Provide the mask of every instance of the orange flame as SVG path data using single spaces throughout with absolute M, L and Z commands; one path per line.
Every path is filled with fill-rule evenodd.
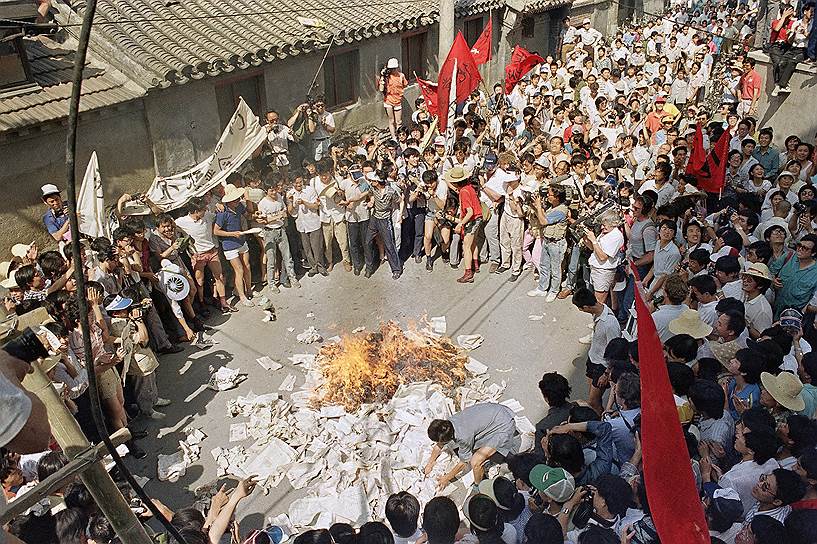
M 354 412 L 364 403 L 389 401 L 401 384 L 429 380 L 439 383 L 446 389 L 452 389 L 463 383 L 466 377 L 465 366 L 468 356 L 447 337 L 435 338 L 411 330 L 407 336 L 394 321 L 381 324 L 379 331 L 365 334 L 345 335 L 340 342 L 322 346 L 317 358 L 320 371 L 326 382 L 319 388 L 315 404 L 320 405 L 343 405 L 348 412 Z

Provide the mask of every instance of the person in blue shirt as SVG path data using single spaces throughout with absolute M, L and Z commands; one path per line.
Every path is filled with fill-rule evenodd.
M 55 241 L 70 241 L 70 231 L 69 218 L 66 207 L 62 200 L 59 190 L 54 184 L 46 184 L 41 187 L 42 195 L 42 200 L 48 209 L 43 218 L 43 222 L 46 228 Z
M 726 396 L 725 408 L 728 409 L 734 420 L 738 421 L 742 412 L 754 406 L 758 406 L 760 401 L 760 378 L 764 365 L 762 355 L 758 352 L 748 348 L 739 350 L 731 360 L 725 365 L 731 376 L 725 379 L 722 383 Z
M 817 234 L 807 234 L 797 243 L 795 256 L 785 260 L 779 259 L 771 264 L 770 271 L 774 276 L 773 286 L 776 292 L 774 308 L 774 320 L 778 319 L 783 310 L 789 308 L 795 308 L 802 311 L 808 304 L 817 289 L 817 262 L 814 258 L 817 254 Z
M 213 227 L 213 234 L 219 237 L 225 257 L 230 263 L 234 272 L 235 291 L 243 305 L 250 307 L 254 305 L 250 299 L 251 293 L 251 278 L 249 258 L 249 248 L 242 233 L 242 219 L 248 208 L 240 201 L 244 194 L 244 189 L 228 183 L 222 200 L 223 208 L 219 208 Z

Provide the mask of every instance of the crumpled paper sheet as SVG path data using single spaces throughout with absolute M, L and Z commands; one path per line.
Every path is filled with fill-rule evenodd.
M 478 348 L 483 343 L 484 339 L 483 335 L 477 334 L 473 334 L 469 335 L 458 335 L 456 339 L 457 343 L 461 348 L 469 350 L 473 350 Z
M 173 454 L 167 455 L 159 454 L 157 457 L 157 476 L 159 480 L 164 481 L 176 482 L 182 476 L 186 473 L 186 469 L 199 459 L 201 451 L 201 444 L 206 437 L 205 433 L 200 429 L 188 429 L 186 438 L 179 443 L 179 450 Z
M 307 344 L 318 342 L 322 342 L 323 338 L 318 332 L 314 326 L 310 326 L 301 333 L 296 336 L 296 340 L 300 343 Z
M 233 369 L 226 367 L 221 367 L 213 373 L 211 369 L 211 376 L 206 387 L 216 391 L 225 391 L 234 388 L 248 377 L 240 373 L 240 369 Z
M 279 363 L 275 361 L 268 356 L 262 356 L 264 357 L 257 358 L 256 361 L 263 368 L 268 371 L 275 371 L 281 369 L 283 366 Z

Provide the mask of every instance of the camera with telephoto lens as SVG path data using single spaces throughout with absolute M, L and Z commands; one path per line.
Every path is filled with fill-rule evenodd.
M 11 340 L 4 345 L 3 349 L 10 355 L 28 363 L 32 363 L 38 359 L 48 357 L 48 351 L 31 328 L 27 328 L 19 336 Z
M 718 217 L 717 222 L 718 225 L 721 226 L 727 225 L 731 219 L 732 215 L 738 212 L 736 209 L 730 206 L 727 206 Z
M 612 159 L 604 161 L 600 163 L 600 167 L 604 170 L 612 170 L 626 167 L 626 162 L 624 158 L 615 158 L 617 159 Z
M 809 210 L 809 206 L 807 204 L 800 202 L 798 202 L 792 205 L 795 211 L 795 213 L 799 215 L 805 213 Z
M 585 528 L 594 513 L 593 501 L 594 493 L 593 489 L 586 487 L 587 493 L 582 499 L 580 503 L 575 508 L 572 520 L 573 525 L 578 528 L 581 529 Z M 575 492 L 579 492 L 578 488 Z

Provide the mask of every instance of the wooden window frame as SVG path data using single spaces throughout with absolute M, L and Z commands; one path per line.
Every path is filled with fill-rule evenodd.
M 423 29 L 408 33 L 401 34 L 401 64 L 404 74 L 409 82 L 412 83 L 416 81 L 414 73 L 417 67 L 409 66 L 409 52 L 406 47 L 408 41 L 422 36 L 422 41 L 421 50 L 419 56 L 422 64 L 420 72 L 417 74 L 422 78 L 427 77 L 425 62 L 427 52 L 428 36 L 428 29 Z
M 347 101 L 333 104 L 326 103 L 326 109 L 330 111 L 342 109 L 354 104 L 360 100 L 360 79 L 361 75 L 360 68 L 360 52 L 359 48 L 345 48 L 336 51 L 326 57 L 323 68 L 323 80 L 322 93 L 326 100 L 327 94 L 327 66 L 332 66 L 332 73 L 335 74 L 335 58 L 349 54 L 354 54 L 357 74 L 351 74 L 350 80 L 352 92 L 352 99 Z M 337 90 L 333 89 L 335 97 L 337 97 Z

